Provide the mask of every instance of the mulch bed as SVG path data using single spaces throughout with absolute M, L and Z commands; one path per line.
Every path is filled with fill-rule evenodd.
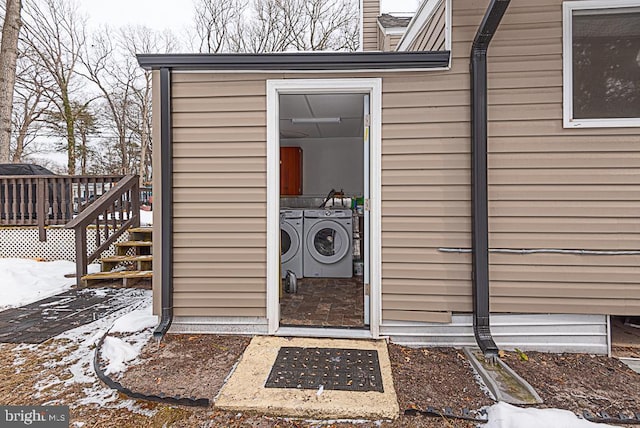
M 221 388 L 228 374 L 250 341 L 250 337 L 238 336 L 195 335 L 178 335 L 168 334 L 162 341 L 159 346 L 154 342 L 147 343 L 139 358 L 144 361 L 143 364 L 131 366 L 119 380 L 124 386 L 129 387 L 138 392 L 155 394 L 162 393 L 171 396 L 206 398 L 213 400 Z
M 523 361 L 514 353 L 507 353 L 504 360 L 534 387 L 546 402 L 539 407 L 557 407 L 579 412 L 585 409 L 615 413 L 621 410 L 640 410 L 640 376 L 615 359 L 599 356 L 567 354 L 563 355 L 529 352 L 527 361 Z M 213 399 L 249 341 L 249 337 L 202 335 L 167 335 L 159 347 L 155 342 L 148 344 L 143 351 L 141 364 L 131 367 L 119 380 L 123 385 L 140 392 L 173 394 Z M 401 409 L 450 406 L 455 412 L 465 407 L 476 409 L 493 403 L 476 382 L 468 363 L 460 351 L 450 348 L 434 348 L 416 349 L 390 344 L 389 348 L 396 391 Z M 150 417 L 124 409 L 83 405 L 71 409 L 72 422 L 81 421 L 92 427 L 300 427 L 319 426 L 315 423 L 281 419 L 262 415 L 223 412 L 213 408 L 192 408 L 140 402 L 140 406 L 156 413 Z M 39 404 L 59 399 L 63 403 L 73 403 L 84 397 L 81 384 L 69 389 L 52 388 L 42 391 L 40 396 L 35 396 L 34 383 L 53 370 L 64 379 L 64 366 L 53 368 L 44 367 L 50 357 L 60 358 L 55 351 L 57 345 L 54 340 L 30 350 L 17 351 L 14 344 L 0 345 L 0 404 Z M 405 427 L 475 427 L 474 423 L 436 418 L 400 416 L 395 422 L 323 425 L 396 428 Z M 20 357 L 24 362 L 17 367 L 12 363 Z
M 425 409 L 430 406 L 441 411 L 445 407 L 451 407 L 454 412 L 460 412 L 461 408 L 477 409 L 494 403 L 483 391 L 475 380 L 470 364 L 462 352 L 452 348 L 410 348 L 392 344 L 388 345 L 395 387 L 401 412 L 410 408 Z M 456 420 L 448 421 L 436 418 L 431 418 L 420 416 L 401 416 L 398 420 L 382 426 L 389 427 L 441 427 L 445 426 L 466 427 L 473 427 L 477 424 Z
M 640 412 L 640 375 L 615 358 L 583 354 L 554 354 L 535 352 L 527 352 L 528 361 L 523 360 L 517 353 L 508 353 L 503 360 L 522 377 L 533 386 L 544 401 L 540 407 L 555 407 L 569 410 L 581 414 L 584 409 L 592 412 L 603 411 L 616 415 L 621 411 L 628 411 Z

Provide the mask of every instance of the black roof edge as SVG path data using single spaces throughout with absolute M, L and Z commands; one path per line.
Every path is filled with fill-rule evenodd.
M 449 65 L 450 51 L 398 52 L 375 52 L 301 52 L 250 54 L 138 54 L 137 58 L 140 66 L 146 69 L 157 69 L 166 67 L 175 70 L 223 70 L 232 71 L 236 70 L 249 71 L 310 71 L 373 70 L 443 68 Z

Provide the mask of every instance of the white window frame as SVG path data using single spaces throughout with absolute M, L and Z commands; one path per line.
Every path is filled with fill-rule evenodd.
M 640 117 L 636 118 L 613 118 L 591 119 L 573 119 L 573 79 L 572 36 L 573 32 L 572 25 L 572 21 L 573 11 L 577 10 L 621 8 L 630 7 L 640 7 L 640 0 L 575 0 L 563 2 L 563 123 L 565 128 L 585 128 L 608 127 L 640 127 Z

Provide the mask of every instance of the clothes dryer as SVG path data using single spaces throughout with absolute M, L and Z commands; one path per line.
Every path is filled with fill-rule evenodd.
M 280 209 L 280 223 L 281 235 L 280 239 L 281 249 L 281 277 L 285 278 L 287 271 L 291 271 L 298 278 L 303 278 L 303 210 L 298 210 Z
M 353 268 L 352 241 L 352 211 L 347 209 L 327 210 L 314 210 L 304 210 L 304 248 L 303 271 L 305 277 L 346 278 L 352 277 Z

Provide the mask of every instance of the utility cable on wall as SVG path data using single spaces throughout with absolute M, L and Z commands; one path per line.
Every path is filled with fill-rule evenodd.
M 612 256 L 619 255 L 640 255 L 640 250 L 622 250 L 618 251 L 596 250 L 592 250 L 578 249 L 574 250 L 570 249 L 505 249 L 502 248 L 498 249 L 489 249 L 490 253 L 526 254 L 563 254 L 586 255 Z M 473 251 L 468 248 L 438 248 L 438 251 L 449 253 L 470 253 Z

